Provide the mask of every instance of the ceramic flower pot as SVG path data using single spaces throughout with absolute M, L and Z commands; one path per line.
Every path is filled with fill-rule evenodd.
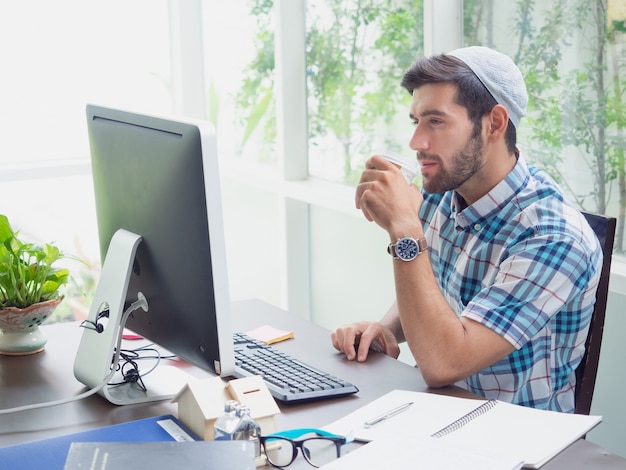
M 41 331 L 39 327 L 55 310 L 61 300 L 51 300 L 35 304 L 23 309 L 11 307 L 0 310 L 0 354 L 9 355 L 20 355 L 33 354 L 43 350 L 47 341 L 47 339 Z

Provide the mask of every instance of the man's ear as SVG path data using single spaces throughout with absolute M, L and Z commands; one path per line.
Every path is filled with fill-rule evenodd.
M 490 131 L 488 133 L 490 137 L 503 137 L 506 131 L 508 125 L 509 119 L 508 112 L 506 108 L 500 104 L 496 104 L 492 109 L 488 115 L 489 121 L 487 129 Z

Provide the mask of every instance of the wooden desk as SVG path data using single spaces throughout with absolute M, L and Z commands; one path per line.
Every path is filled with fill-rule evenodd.
M 454 387 L 429 391 L 417 369 L 381 354 L 375 354 L 364 364 L 347 361 L 331 347 L 328 330 L 317 326 L 260 301 L 244 301 L 233 304 L 233 328 L 241 332 L 264 324 L 295 331 L 295 339 L 278 344 L 276 347 L 313 365 L 350 381 L 360 388 L 358 395 L 319 402 L 291 405 L 280 404 L 281 412 L 276 421 L 279 429 L 323 426 L 352 411 L 393 389 L 402 389 L 450 394 L 460 396 L 471 396 L 468 392 Z M 77 323 L 44 325 L 43 329 L 48 337 L 48 343 L 44 352 L 30 356 L 14 357 L 0 356 L 0 409 L 60 399 L 76 395 L 86 389 L 73 377 L 73 364 L 82 332 Z M 72 433 L 112 424 L 169 413 L 176 414 L 176 405 L 166 402 L 121 406 L 113 405 L 97 395 L 85 399 L 54 407 L 0 416 L 0 447 L 12 444 Z M 584 440 L 579 440 L 543 467 L 547 470 L 581 468 L 606 469 L 626 469 L 626 460 Z M 290 469 L 312 468 L 299 456 Z M 206 372 L 190 366 L 185 369 L 193 375 L 200 377 L 209 376 Z

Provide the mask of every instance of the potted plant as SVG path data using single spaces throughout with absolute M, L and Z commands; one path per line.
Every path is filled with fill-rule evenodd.
M 55 267 L 56 262 L 66 257 L 59 248 L 51 244 L 38 244 L 24 242 L 18 238 L 18 233 L 13 231 L 6 216 L 0 213 L 0 353 L 12 355 L 31 354 L 43 350 L 47 339 L 39 329 L 39 325 L 49 317 L 63 298 L 62 289 L 69 281 L 69 269 Z

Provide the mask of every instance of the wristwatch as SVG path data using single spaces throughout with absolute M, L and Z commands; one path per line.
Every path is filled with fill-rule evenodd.
M 420 254 L 427 250 L 427 245 L 426 238 L 415 239 L 409 236 L 400 238 L 394 243 L 390 243 L 387 248 L 388 253 L 395 259 L 399 259 L 403 261 L 410 261 L 416 258 Z

